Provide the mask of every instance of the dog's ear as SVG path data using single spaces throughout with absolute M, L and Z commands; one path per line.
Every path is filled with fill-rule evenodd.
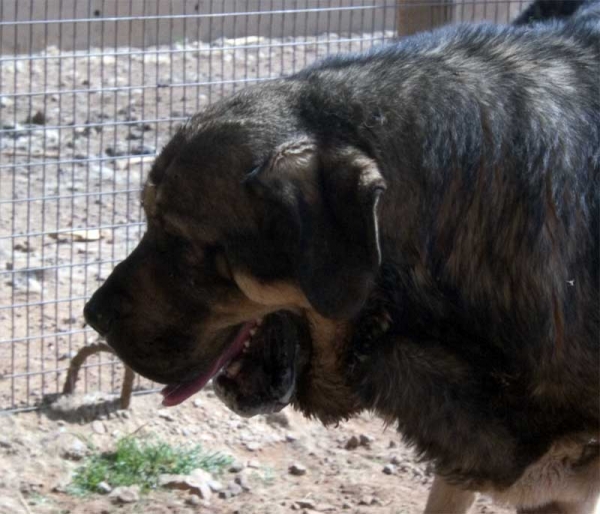
M 312 306 L 323 315 L 330 318 L 348 318 L 357 313 L 366 300 L 381 262 L 377 205 L 386 185 L 376 163 L 356 148 L 338 145 L 321 149 L 311 138 L 301 137 L 280 146 L 268 162 L 251 173 L 246 180 L 247 186 L 266 200 L 275 223 L 279 224 L 282 237 L 291 242 L 288 252 L 300 286 Z

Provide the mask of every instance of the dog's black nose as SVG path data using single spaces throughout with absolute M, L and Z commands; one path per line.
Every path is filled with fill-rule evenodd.
M 116 316 L 116 309 L 109 305 L 107 306 L 104 302 L 100 301 L 96 293 L 87 303 L 84 308 L 84 316 L 87 323 L 102 336 L 107 334 L 115 320 Z

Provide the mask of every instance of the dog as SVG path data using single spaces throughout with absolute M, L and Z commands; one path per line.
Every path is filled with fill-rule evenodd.
M 367 409 L 376 412 L 434 466 L 436 475 L 425 513 L 465 513 L 479 490 L 523 512 L 579 514 L 591 513 L 600 493 L 600 243 L 600 8 L 591 2 L 567 19 L 525 26 L 461 25 L 423 33 L 363 54 L 331 57 L 288 77 L 246 89 L 205 109 L 178 131 L 156 159 L 141 195 L 148 228 L 137 248 L 115 270 L 84 307 L 85 318 L 133 370 L 164 385 L 164 406 L 182 403 L 212 379 L 220 399 L 243 417 L 276 411 L 290 404 L 325 423 L 336 423 Z
M 547 20 L 569 18 L 583 6 L 596 0 L 535 0 L 513 21 L 513 25 L 527 25 L 539 22 L 547 22 Z

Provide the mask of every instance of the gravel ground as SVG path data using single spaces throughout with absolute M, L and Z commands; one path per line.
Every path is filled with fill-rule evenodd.
M 411 451 L 402 444 L 394 430 L 365 414 L 329 430 L 316 422 L 308 421 L 290 409 L 266 417 L 260 416 L 247 420 L 234 415 L 219 402 L 209 388 L 182 405 L 168 409 L 160 409 L 158 394 L 134 397 L 130 411 L 115 411 L 102 407 L 101 399 L 92 395 L 74 397 L 42 412 L 0 416 L 0 461 L 3 471 L 0 480 L 0 514 L 98 514 L 111 513 L 180 514 L 196 512 L 223 514 L 281 514 L 293 511 L 309 514 L 316 512 L 345 512 L 355 514 L 416 514 L 422 511 L 432 478 L 426 466 L 416 462 Z M 134 495 L 133 501 L 125 503 L 113 494 L 94 494 L 81 498 L 66 493 L 73 471 L 80 465 L 90 443 L 102 451 L 113 449 L 118 438 L 135 433 L 139 437 L 154 436 L 173 444 L 199 442 L 206 451 L 219 451 L 232 457 L 234 462 L 223 474 L 211 477 L 220 483 L 221 490 L 216 489 L 208 500 L 189 490 L 155 490 L 146 495 Z M 507 514 L 511 511 L 492 506 L 486 498 L 480 497 L 472 511 L 476 514 Z M 80 406 L 97 404 L 97 408 L 84 410 Z

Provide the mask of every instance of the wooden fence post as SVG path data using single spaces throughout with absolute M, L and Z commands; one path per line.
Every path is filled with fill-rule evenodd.
M 451 21 L 452 17 L 452 0 L 398 0 L 398 12 L 397 21 L 398 35 L 403 36 L 410 35 L 422 31 L 431 29 L 437 26 L 443 25 Z

